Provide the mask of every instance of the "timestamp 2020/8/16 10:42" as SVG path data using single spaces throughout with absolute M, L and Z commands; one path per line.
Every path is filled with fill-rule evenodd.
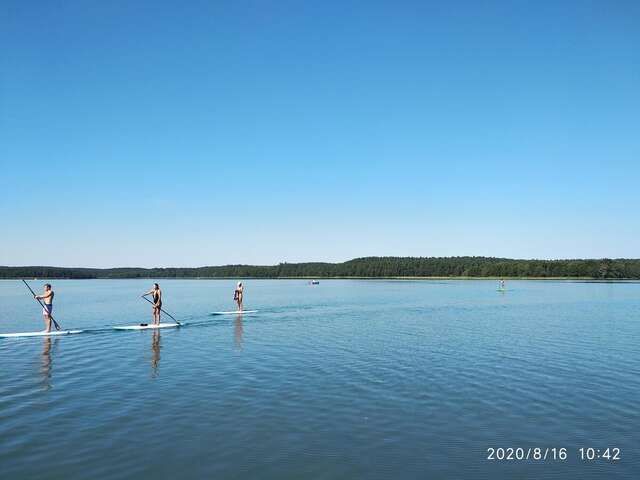
M 487 453 L 486 459 L 490 461 L 525 461 L 529 460 L 538 461 L 566 461 L 569 456 L 569 449 L 565 447 L 490 447 L 486 449 Z M 576 450 L 577 458 L 582 461 L 595 461 L 600 460 L 614 462 L 621 460 L 621 449 L 617 447 L 607 447 L 603 448 L 589 447 L 581 447 Z

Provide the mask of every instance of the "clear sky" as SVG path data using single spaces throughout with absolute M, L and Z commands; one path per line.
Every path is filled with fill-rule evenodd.
M 526 258 L 640 257 L 640 2 L 634 1 L 294 1 L 89 1 L 31 2 L 5 0 L 0 7 L 0 265 L 116 266 L 192 266 L 234 263 L 271 264 L 283 261 L 338 261 L 369 255 L 427 256 L 484 255 Z

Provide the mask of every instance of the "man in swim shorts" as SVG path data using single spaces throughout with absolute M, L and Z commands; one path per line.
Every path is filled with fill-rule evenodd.
M 51 332 L 52 316 L 53 306 L 54 292 L 52 289 L 51 285 L 47 283 L 44 286 L 44 295 L 33 295 L 38 300 L 43 300 L 44 306 L 42 313 L 45 324 L 45 332 Z

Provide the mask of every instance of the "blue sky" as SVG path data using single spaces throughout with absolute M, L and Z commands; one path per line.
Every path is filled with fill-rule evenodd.
M 128 2 L 33 2 L 7 1 L 2 3 L 0 75 L 0 264 L 82 266 L 193 266 L 233 263 L 271 264 L 283 261 L 339 261 L 367 255 L 431 256 L 484 255 L 524 258 L 639 257 L 640 208 L 640 3 L 634 1 L 338 2 Z

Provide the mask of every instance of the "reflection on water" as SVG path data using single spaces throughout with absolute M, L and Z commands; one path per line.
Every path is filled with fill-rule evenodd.
M 152 335 L 152 341 L 151 350 L 152 354 L 151 356 L 152 374 L 152 378 L 156 378 L 158 374 L 158 370 L 160 359 L 160 351 L 161 347 L 160 340 L 160 329 L 154 329 Z
M 234 330 L 234 339 L 235 345 L 238 350 L 242 350 L 243 334 L 243 324 L 242 315 L 238 315 L 235 321 Z
M 41 357 L 40 373 L 42 378 L 42 385 L 44 390 L 48 390 L 51 389 L 51 381 L 52 359 L 52 350 L 56 350 L 59 340 L 57 337 L 54 341 L 51 337 L 45 337 L 43 340 L 43 347 Z

